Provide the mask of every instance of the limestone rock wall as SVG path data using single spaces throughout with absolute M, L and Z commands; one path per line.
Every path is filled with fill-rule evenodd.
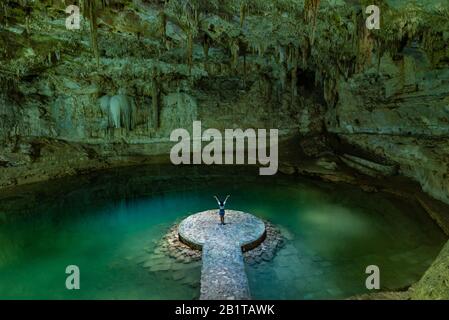
M 445 300 L 449 299 L 449 285 L 447 281 L 448 277 L 449 253 L 449 243 L 447 243 L 442 250 L 437 258 L 426 272 L 420 281 L 411 287 L 409 291 L 411 299 L 420 300 Z
M 226 32 L 241 32 L 236 24 L 212 14 L 207 20 L 204 12 L 204 28 L 210 28 L 206 21 L 213 21 L 216 27 L 210 34 L 207 54 L 204 49 L 205 31 L 197 28 L 193 39 L 189 40 L 190 9 L 188 1 L 178 8 L 175 4 L 163 6 L 157 1 L 94 1 L 96 22 L 94 30 L 90 24 L 92 14 L 85 11 L 89 1 L 74 1 L 82 9 L 81 30 L 67 30 L 65 25 L 67 1 L 11 1 L 3 2 L 0 12 L 0 81 L 2 88 L 0 95 L 0 187 L 42 180 L 57 176 L 134 161 L 137 156 L 143 161 L 150 156 L 165 154 L 170 150 L 168 140 L 172 129 L 183 128 L 191 131 L 193 121 L 202 120 L 203 127 L 228 128 L 240 127 L 296 129 L 299 107 L 289 102 L 289 90 L 274 89 L 278 98 L 272 99 L 268 90 L 277 85 L 277 79 L 259 80 L 256 69 L 273 67 L 273 62 L 253 57 L 244 58 L 237 55 L 233 61 L 224 41 L 230 41 Z
M 339 102 L 336 107 L 329 110 L 326 116 L 328 131 L 338 134 L 345 141 L 380 157 L 399 164 L 401 173 L 420 182 L 424 190 L 439 200 L 449 203 L 449 68 L 442 65 L 438 69 L 430 64 L 427 55 L 417 48 L 406 48 L 393 60 L 389 54 L 384 55 L 377 66 L 373 62 L 373 67 L 345 82 L 340 82 L 338 88 Z
M 374 44 L 372 37 L 362 38 L 363 48 L 369 48 L 363 67 L 349 77 L 340 76 L 337 82 L 335 92 L 337 103 L 326 111 L 326 125 L 327 131 L 334 133 L 346 144 L 352 145 L 376 158 L 388 161 L 399 166 L 401 174 L 413 178 L 421 184 L 423 190 L 439 200 L 449 203 L 449 78 L 448 14 L 448 2 L 431 1 L 418 5 L 397 1 L 389 1 L 390 6 L 395 8 L 385 17 L 379 33 L 384 40 L 383 44 Z M 400 20 L 400 28 L 391 27 Z M 391 41 L 395 37 L 399 42 Z
M 0 12 L 0 187 L 27 182 L 90 168 L 105 167 L 132 159 L 166 153 L 169 149 L 167 142 L 171 130 L 180 127 L 190 128 L 192 121 L 201 119 L 204 127 L 227 128 L 277 128 L 287 132 L 299 132 L 304 138 L 322 144 L 325 133 L 330 133 L 351 144 L 398 164 L 401 173 L 420 181 L 425 191 L 448 203 L 447 165 L 449 53 L 448 42 L 448 0 L 433 0 L 422 3 L 388 0 L 379 2 L 382 14 L 381 30 L 367 31 L 365 24 L 365 3 L 348 0 L 309 0 L 291 1 L 239 0 L 221 1 L 81 0 L 72 1 L 46 0 L 4 0 Z M 79 5 L 82 14 L 80 30 L 66 30 L 64 9 L 70 4 Z M 69 149 L 70 162 L 63 160 Z

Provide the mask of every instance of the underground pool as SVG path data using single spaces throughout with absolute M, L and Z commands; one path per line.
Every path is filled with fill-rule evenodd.
M 260 177 L 256 173 L 257 168 L 235 167 L 210 168 L 206 167 L 176 167 L 165 165 L 154 165 L 146 167 L 121 168 L 78 177 L 25 186 L 3 191 L 0 195 L 0 299 L 198 299 L 200 294 L 201 261 L 182 263 L 167 257 L 159 257 L 158 264 L 166 267 L 154 268 L 150 253 L 154 252 L 159 241 L 174 224 L 192 213 L 215 208 L 216 203 L 212 195 L 232 195 L 227 205 L 228 209 L 243 210 L 270 222 L 280 230 L 284 241 L 272 259 L 245 266 L 252 298 L 257 299 L 316 299 L 345 298 L 369 292 L 365 286 L 367 265 L 377 265 L 381 269 L 381 290 L 398 290 L 406 288 L 419 279 L 435 258 L 444 243 L 444 234 L 425 212 L 415 206 L 383 193 L 368 193 L 354 187 L 289 176 Z M 77 265 L 80 271 L 80 290 L 67 290 L 65 286 L 67 275 L 65 271 L 68 265 Z

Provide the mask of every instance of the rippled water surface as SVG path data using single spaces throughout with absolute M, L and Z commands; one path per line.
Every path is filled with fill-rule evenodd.
M 167 258 L 168 271 L 154 270 L 149 253 L 154 251 L 155 244 L 176 221 L 189 214 L 215 207 L 214 194 L 232 194 L 228 204 L 229 209 L 243 210 L 269 220 L 279 226 L 287 240 L 285 246 L 277 252 L 274 260 L 246 267 L 253 298 L 268 299 L 311 299 L 342 298 L 365 292 L 366 265 L 379 265 L 381 272 L 381 286 L 385 290 L 403 288 L 418 280 L 437 254 L 445 239 L 441 231 L 416 204 L 407 204 L 384 194 L 367 193 L 348 186 L 318 182 L 296 177 L 259 177 L 256 170 L 240 168 L 211 168 L 154 166 L 152 167 L 120 169 L 90 176 L 63 180 L 19 188 L 0 194 L 0 298 L 82 299 L 194 299 L 199 297 L 200 263 L 177 263 Z M 78 265 L 81 272 L 81 290 L 70 291 L 65 288 L 65 268 L 69 265 Z

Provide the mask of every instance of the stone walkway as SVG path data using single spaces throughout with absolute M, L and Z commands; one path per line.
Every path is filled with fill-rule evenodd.
M 201 300 L 240 299 L 250 299 L 250 292 L 242 252 L 253 248 L 260 244 L 265 238 L 265 224 L 259 219 L 247 213 L 231 210 L 226 211 L 225 219 L 226 225 L 220 225 L 217 210 L 208 210 L 190 216 L 181 222 L 178 229 L 179 239 L 193 248 L 202 249 Z

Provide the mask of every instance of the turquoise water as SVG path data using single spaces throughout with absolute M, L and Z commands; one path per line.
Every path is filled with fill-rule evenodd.
M 322 183 L 297 177 L 258 177 L 257 170 L 233 167 L 215 168 L 154 166 L 150 167 L 121 169 L 94 175 L 51 182 L 23 187 L 0 194 L 0 299 L 197 299 L 199 294 L 200 264 L 186 264 L 171 262 L 172 270 L 153 272 L 144 266 L 149 252 L 153 251 L 157 242 L 174 222 L 189 214 L 215 207 L 213 194 L 232 194 L 228 204 L 229 208 L 246 211 L 270 220 L 281 228 L 287 242 L 273 260 L 246 267 L 253 298 L 268 299 L 315 299 L 342 298 L 365 292 L 366 265 L 379 265 L 381 272 L 381 285 L 384 290 L 403 288 L 418 280 L 442 247 L 446 237 L 416 204 L 407 204 L 387 195 L 367 193 L 348 186 Z M 65 287 L 67 265 L 78 265 L 81 273 L 81 289 L 69 291 Z

